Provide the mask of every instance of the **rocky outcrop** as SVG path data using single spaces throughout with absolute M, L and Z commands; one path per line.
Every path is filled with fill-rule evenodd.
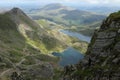
M 11 80 L 52 80 L 52 78 L 54 74 L 52 65 L 48 63 L 38 63 L 40 64 L 36 64 L 25 67 L 22 66 L 22 67 L 19 66 L 17 70 L 10 75 L 11 76 Z
M 102 25 L 101 25 L 100 29 L 95 31 L 92 39 L 90 44 L 89 45 L 88 50 L 87 50 L 85 58 L 78 64 L 74 65 L 75 69 L 74 70 L 69 66 L 66 67 L 65 70 L 63 77 L 63 80 L 120 80 L 120 12 L 115 12 L 117 13 L 113 13 L 105 20 L 104 20 Z

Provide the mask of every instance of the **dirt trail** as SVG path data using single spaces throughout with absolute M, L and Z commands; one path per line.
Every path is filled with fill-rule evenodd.
M 12 69 L 8 69 L 4 71 L 0 74 L 0 78 L 4 76 L 5 75 L 10 74 L 8 73 L 14 70 Z

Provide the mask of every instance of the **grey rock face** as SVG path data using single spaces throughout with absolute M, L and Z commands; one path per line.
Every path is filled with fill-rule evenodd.
M 116 50 L 120 52 L 120 42 L 116 43 L 116 44 L 114 48 Z
M 98 32 L 98 35 L 93 45 L 92 44 L 91 53 L 96 54 L 98 54 L 102 52 L 102 50 L 103 52 L 105 47 L 110 45 L 114 42 L 116 35 L 116 33 L 114 32 L 107 33 L 105 32 Z
M 120 28 L 120 23 L 116 23 L 114 20 L 110 25 L 110 28 Z
M 78 64 L 77 63 L 77 67 L 76 65 L 74 66 L 78 68 L 75 71 L 71 72 L 68 74 L 64 75 L 64 78 L 66 78 L 62 80 L 120 80 L 120 21 L 119 17 L 116 21 L 116 19 L 113 19 L 108 17 L 103 23 L 100 29 L 96 32 L 95 33 L 88 48 L 87 54 L 83 60 Z
M 114 38 L 116 36 L 116 32 L 109 32 L 111 33 L 107 32 L 99 32 L 97 38 L 100 39 L 105 39 Z

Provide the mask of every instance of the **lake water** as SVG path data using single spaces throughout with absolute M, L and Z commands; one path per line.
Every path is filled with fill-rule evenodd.
M 81 53 L 75 49 L 71 47 L 68 47 L 66 50 L 61 53 L 54 52 L 51 54 L 57 57 L 60 57 L 59 65 L 64 67 L 65 66 L 73 64 L 77 64 L 80 60 L 84 58 L 84 54 Z M 82 41 L 85 41 L 89 43 L 91 39 L 91 38 L 87 36 L 85 36 L 79 33 L 73 32 L 66 30 L 60 30 L 60 32 L 61 32 L 68 35 L 69 36 L 71 36 L 77 38 Z
M 80 52 L 75 49 L 71 47 L 68 48 L 64 51 L 62 53 L 58 53 L 54 52 L 52 53 L 53 55 L 61 58 L 60 62 L 59 63 L 60 66 L 64 66 L 72 64 L 77 64 L 80 60 L 84 58 L 84 55 L 80 53 Z
M 91 39 L 91 37 L 80 34 L 81 33 L 74 32 L 67 30 L 61 30 L 59 31 L 70 36 L 75 37 L 82 41 L 85 41 L 89 43 Z

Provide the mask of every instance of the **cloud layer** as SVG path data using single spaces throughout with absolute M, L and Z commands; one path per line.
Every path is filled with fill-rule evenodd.
M 38 3 L 65 3 L 78 4 L 83 4 L 96 5 L 116 5 L 120 6 L 119 3 L 120 5 L 120 0 L 2 0 L 4 1 L 0 1 L 0 3 L 6 2 L 7 3 L 31 3 L 29 2 Z

